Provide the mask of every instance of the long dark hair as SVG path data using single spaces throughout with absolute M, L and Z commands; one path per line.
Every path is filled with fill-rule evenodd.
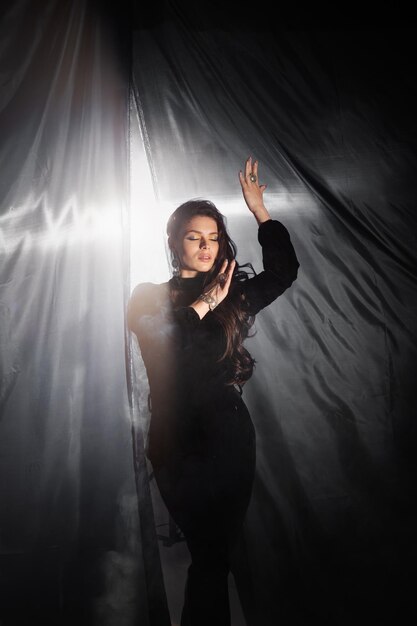
M 248 337 L 250 329 L 254 322 L 254 317 L 247 312 L 247 304 L 239 294 L 238 283 L 248 279 L 249 275 L 245 268 L 249 268 L 251 273 L 255 274 L 251 264 L 240 265 L 236 263 L 228 296 L 218 307 L 213 310 L 213 314 L 219 321 L 224 329 L 226 340 L 226 348 L 219 361 L 229 358 L 232 365 L 232 370 L 229 384 L 243 386 L 252 374 L 255 361 L 243 345 L 244 340 Z M 218 230 L 219 251 L 213 266 L 204 279 L 203 288 L 211 282 L 218 274 L 225 258 L 230 262 L 236 258 L 237 248 L 227 231 L 224 217 L 211 201 L 202 199 L 194 199 L 181 204 L 169 218 L 167 225 L 168 244 L 173 262 L 178 262 L 177 250 L 180 245 L 180 238 L 184 226 L 195 216 L 206 216 L 215 220 Z M 174 303 L 176 294 L 172 292 L 171 296 Z

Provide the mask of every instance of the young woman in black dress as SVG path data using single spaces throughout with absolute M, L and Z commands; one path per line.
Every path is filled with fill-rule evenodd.
M 168 221 L 167 232 L 174 270 L 174 278 L 163 284 L 142 283 L 135 288 L 129 303 L 128 316 L 129 327 L 137 336 L 149 383 L 152 412 L 147 451 L 161 495 L 172 517 L 184 534 L 191 556 L 180 626 L 230 626 L 228 582 L 232 552 L 250 500 L 255 468 L 255 432 L 250 416 L 242 398 L 242 387 L 252 374 L 254 361 L 243 345 L 257 313 L 284 292 L 296 278 L 299 264 L 287 230 L 279 221 L 272 220 L 263 202 L 265 186 L 258 183 L 258 163 L 249 158 L 239 176 L 245 202 L 259 224 L 258 239 L 262 248 L 264 271 L 251 277 L 235 260 L 236 248 L 227 232 L 222 215 L 210 201 L 192 200 L 179 206 Z

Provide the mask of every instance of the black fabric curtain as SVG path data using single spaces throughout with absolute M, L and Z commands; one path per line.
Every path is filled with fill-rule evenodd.
M 412 63 L 416 29 L 327 28 L 295 21 L 286 27 L 266 14 L 255 21 L 253 14 L 226 15 L 211 1 L 192 6 L 169 1 L 162 18 L 144 27 L 138 20 L 133 39 L 133 74 L 138 110 L 154 192 L 154 212 L 166 216 L 179 204 L 192 196 L 212 199 L 228 219 L 229 229 L 238 246 L 240 262 L 252 261 L 257 269 L 262 268 L 255 227 L 241 197 L 237 174 L 248 154 L 260 160 L 261 182 L 267 183 L 266 202 L 271 214 L 288 227 L 301 265 L 298 279 L 290 290 L 257 317 L 255 336 L 246 343 L 257 362 L 254 376 L 243 391 L 257 430 L 257 477 L 240 552 L 241 560 L 236 581 L 247 623 L 253 626 L 322 623 L 334 625 L 408 622 L 414 614 L 413 591 L 416 550 L 414 505 L 415 501 L 416 398 L 415 394 L 416 324 L 416 84 Z M 135 282 L 155 279 L 155 269 L 139 271 Z M 137 206 L 145 219 L 150 200 L 141 203 L 139 191 Z M 166 281 L 170 272 L 166 261 L 156 278 Z
M 239 553 L 236 582 L 248 626 L 324 624 L 346 626 L 377 623 L 412 623 L 415 616 L 416 403 L 414 366 L 417 354 L 416 227 L 416 85 L 413 54 L 416 28 L 391 25 L 374 30 L 358 23 L 326 28 L 307 14 L 279 21 L 265 13 L 221 7 L 218 2 L 158 2 L 144 8 L 138 3 L 21 0 L 7 3 L 1 13 L 0 275 L 0 621 L 8 626 L 33 623 L 166 626 L 170 624 L 159 556 L 144 444 L 148 428 L 147 383 L 135 341 L 125 330 L 125 308 L 132 286 L 144 280 L 160 282 L 169 278 L 164 229 L 166 218 L 181 201 L 197 196 L 211 198 L 225 215 L 241 261 L 262 268 L 255 225 L 241 198 L 237 174 L 249 154 L 258 159 L 268 208 L 289 230 L 301 264 L 299 278 L 290 290 L 257 317 L 256 334 L 246 345 L 257 361 L 254 377 L 243 390 L 257 431 L 257 476 Z

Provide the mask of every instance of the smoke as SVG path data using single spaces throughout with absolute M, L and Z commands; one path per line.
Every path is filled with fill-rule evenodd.
M 104 591 L 101 597 L 96 600 L 95 607 L 94 623 L 100 626 L 131 626 L 138 623 L 139 617 L 141 626 L 146 626 L 148 613 L 147 602 L 147 594 L 143 564 L 143 558 L 140 540 L 140 531 L 137 504 L 137 496 L 133 491 L 121 495 L 118 505 L 119 509 L 119 514 L 117 534 L 117 549 L 108 551 L 102 556 L 101 571 L 104 581 Z

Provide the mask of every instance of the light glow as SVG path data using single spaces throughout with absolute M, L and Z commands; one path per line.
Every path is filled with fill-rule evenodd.
M 42 202 L 28 203 L 18 207 L 11 207 L 7 213 L 0 218 L 0 247 L 7 253 L 11 253 L 19 247 L 23 246 L 27 249 L 36 246 L 47 248 L 57 248 L 67 245 L 90 242 L 104 242 L 111 245 L 119 245 L 122 237 L 122 230 L 120 212 L 111 205 L 98 207 L 92 206 L 82 207 L 74 196 L 64 206 L 60 211 L 51 208 L 45 198 Z M 40 225 L 36 231 L 31 225 L 35 220 Z M 6 239 L 4 234 L 5 230 L 8 234 Z

